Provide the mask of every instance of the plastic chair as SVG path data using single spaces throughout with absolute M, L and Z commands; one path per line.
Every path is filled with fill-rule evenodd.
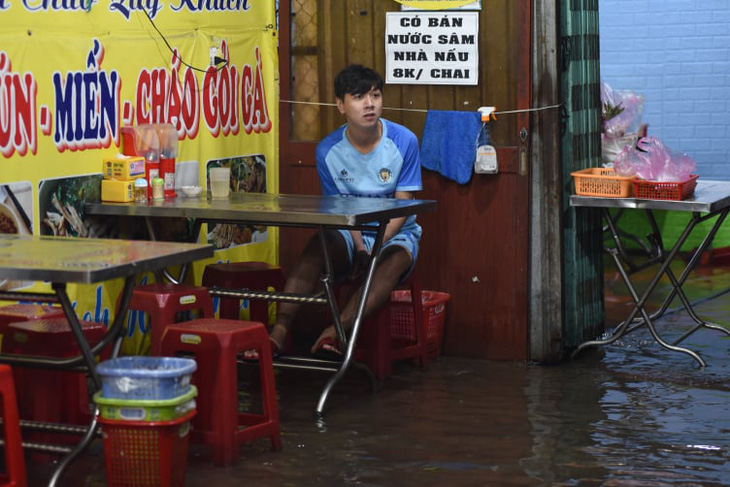
M 26 487 L 27 483 L 24 456 L 22 445 L 17 403 L 11 366 L 5 365 L 0 365 L 0 393 L 2 397 L 2 427 L 4 443 L 5 470 L 0 473 L 0 487 Z
M 181 284 L 156 283 L 135 287 L 132 292 L 128 311 L 143 311 L 149 315 L 150 355 L 159 355 L 160 345 L 164 331 L 167 326 L 176 322 L 178 313 L 189 311 L 199 311 L 199 318 L 214 318 L 214 313 L 212 300 L 208 291 L 205 287 L 193 286 Z
M 0 326 L 4 326 L 14 322 L 23 321 L 27 321 L 37 319 L 47 319 L 65 317 L 62 307 L 46 306 L 37 304 L 25 303 L 17 303 L 0 307 Z
M 22 418 L 37 421 L 79 424 L 86 424 L 91 420 L 90 404 L 85 375 L 78 372 L 68 371 L 59 371 L 22 367 L 14 367 L 15 382 L 24 385 L 17 393 L 20 414 Z M 77 342 L 66 318 L 49 319 L 10 323 L 5 340 L 4 352 L 19 354 L 61 358 L 74 356 L 80 354 Z M 108 330 L 103 323 L 83 321 L 81 325 L 85 336 L 91 346 L 99 342 Z
M 427 369 L 429 358 L 427 339 L 427 327 L 428 315 L 421 302 L 422 289 L 415 272 L 400 286 L 409 288 L 411 292 L 411 298 L 414 320 L 414 336 L 413 340 L 393 338 L 391 328 L 391 302 L 386 303 L 371 317 L 363 322 L 354 353 L 355 360 L 362 362 L 369 366 L 374 375 L 381 380 L 391 373 L 393 362 L 406 359 L 418 359 L 423 369 Z
M 46 306 L 28 303 L 17 303 L 0 307 L 0 352 L 2 349 L 2 337 L 7 333 L 7 327 L 10 323 L 40 319 L 63 318 L 65 315 L 61 307 Z
M 272 287 L 278 291 L 283 290 L 285 282 L 285 275 L 282 269 L 264 262 L 235 262 L 233 263 L 220 263 L 207 265 L 203 274 L 202 285 L 209 288 L 216 287 L 234 289 L 243 289 L 265 291 Z M 232 297 L 221 297 L 220 302 L 220 310 L 219 317 L 223 319 L 239 319 L 240 300 Z M 269 323 L 268 304 L 265 300 L 250 300 L 250 320 L 267 324 Z
M 280 427 L 270 343 L 266 327 L 262 323 L 217 319 L 198 319 L 168 326 L 162 340 L 161 353 L 165 356 L 193 355 L 198 365 L 197 371 L 193 375 L 193 381 L 198 388 L 197 407 L 198 413 L 194 419 L 191 440 L 212 446 L 214 463 L 221 466 L 238 462 L 240 444 L 260 438 L 269 437 L 273 450 L 281 450 Z M 262 414 L 239 413 L 238 382 L 237 376 L 238 356 L 248 350 L 256 350 L 259 357 L 258 361 L 261 389 Z

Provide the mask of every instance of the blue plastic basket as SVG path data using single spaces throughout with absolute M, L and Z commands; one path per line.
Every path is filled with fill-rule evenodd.
M 102 381 L 102 397 L 122 399 L 148 399 L 153 400 L 172 399 L 190 392 L 192 374 L 198 368 L 194 359 L 169 357 L 127 356 L 101 362 L 96 369 Z

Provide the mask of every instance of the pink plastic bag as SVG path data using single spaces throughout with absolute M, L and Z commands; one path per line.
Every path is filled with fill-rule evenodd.
M 644 96 L 634 91 L 616 90 L 606 83 L 602 81 L 601 86 L 602 120 L 602 132 L 607 138 L 612 139 L 620 138 L 628 134 L 637 132 L 641 123 L 644 107 Z
M 654 137 L 644 137 L 638 141 L 636 148 L 626 147 L 619 153 L 614 162 L 614 171 L 621 176 L 636 176 L 647 181 L 666 182 L 682 182 L 688 180 L 696 169 L 696 162 L 686 154 L 674 151 L 664 145 L 661 140 Z

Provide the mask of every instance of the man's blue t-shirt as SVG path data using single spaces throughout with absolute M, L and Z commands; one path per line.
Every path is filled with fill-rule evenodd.
M 414 134 L 404 126 L 381 118 L 382 136 L 377 146 L 369 154 L 363 154 L 353 147 L 346 136 L 346 124 L 333 131 L 318 144 L 316 151 L 316 161 L 323 194 L 366 197 L 393 198 L 396 191 L 412 192 L 422 190 L 418 140 Z M 400 230 L 414 232 L 419 239 L 421 230 L 415 221 L 415 215 L 410 215 Z

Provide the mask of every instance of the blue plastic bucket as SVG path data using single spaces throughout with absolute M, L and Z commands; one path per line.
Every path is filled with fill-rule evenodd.
M 151 400 L 172 399 L 190 392 L 192 374 L 198 368 L 195 360 L 189 358 L 167 357 L 127 356 L 108 360 L 100 363 L 96 368 L 102 382 L 102 396 L 107 398 L 130 399 L 146 399 Z

